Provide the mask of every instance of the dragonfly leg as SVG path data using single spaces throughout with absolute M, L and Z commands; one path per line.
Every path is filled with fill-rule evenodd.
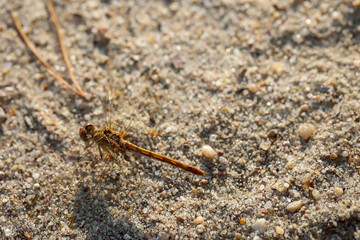
M 98 147 L 101 161 L 103 159 L 102 150 L 101 152 L 101 148 L 98 144 Z

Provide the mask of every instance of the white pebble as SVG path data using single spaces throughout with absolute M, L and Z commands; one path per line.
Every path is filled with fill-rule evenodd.
M 266 219 L 262 218 L 257 220 L 256 220 L 254 224 L 252 225 L 252 229 L 256 231 L 258 231 L 262 233 L 265 232 L 266 228 L 267 230 L 267 223 Z
M 200 224 L 204 222 L 204 220 L 202 216 L 197 216 L 199 217 L 195 218 L 194 223 L 196 224 Z
M 39 178 L 40 176 L 41 175 L 37 172 L 34 172 L 32 175 L 32 176 L 35 180 Z
M 275 230 L 279 235 L 283 235 L 284 233 L 284 229 L 278 226 L 277 227 L 276 225 Z
M 205 230 L 205 226 L 201 225 L 198 225 L 196 228 L 197 233 L 203 233 Z
M 224 157 L 220 157 L 219 160 L 220 164 L 225 165 L 229 164 L 228 163 L 228 160 Z
M 315 200 L 320 200 L 321 199 L 321 195 L 319 191 L 315 189 L 312 191 L 312 195 Z
M 293 213 L 294 212 L 295 212 L 301 208 L 302 206 L 302 201 L 298 200 L 300 201 L 296 201 L 292 202 L 288 205 L 287 204 L 286 210 Z
M 267 151 L 271 146 L 271 142 L 269 141 L 265 141 L 267 142 L 262 142 L 259 147 L 261 147 L 259 148 L 265 151 Z
M 124 238 L 125 240 L 129 240 L 133 238 L 129 235 L 127 233 L 126 235 L 125 233 Z
M 304 123 L 306 124 L 301 124 L 298 131 L 300 138 L 305 141 L 309 140 L 311 136 L 315 130 L 314 126 L 312 124 Z
M 7 228 L 5 228 L 4 233 L 6 237 L 10 237 L 12 234 L 12 233 L 11 229 Z
M 349 155 L 350 154 L 346 151 L 344 151 L 341 153 L 342 157 L 347 158 Z
M 272 207 L 272 202 L 271 201 L 267 201 L 264 206 L 264 208 L 269 209 Z
M 206 157 L 210 159 L 214 159 L 217 155 L 217 154 L 214 149 L 210 146 L 208 145 L 204 145 L 202 148 L 202 154 Z
M 166 240 L 170 239 L 170 235 L 167 233 L 163 233 L 165 232 L 159 234 L 159 240 Z
M 334 193 L 336 197 L 340 197 L 343 193 L 343 189 L 338 187 L 337 186 L 334 190 Z

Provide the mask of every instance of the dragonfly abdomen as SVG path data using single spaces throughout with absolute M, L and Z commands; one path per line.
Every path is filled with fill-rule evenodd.
M 122 145 L 126 150 L 139 153 L 146 156 L 159 160 L 166 163 L 185 170 L 197 175 L 205 176 L 206 174 L 207 173 L 199 169 L 183 163 L 174 159 L 171 158 L 151 151 L 140 147 L 125 140 L 122 140 Z

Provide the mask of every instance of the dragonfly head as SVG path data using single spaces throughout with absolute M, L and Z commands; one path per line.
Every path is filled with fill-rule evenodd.
M 95 128 L 93 124 L 89 123 L 86 124 L 79 128 L 79 133 L 81 140 L 85 142 L 89 142 L 92 138 L 95 132 Z

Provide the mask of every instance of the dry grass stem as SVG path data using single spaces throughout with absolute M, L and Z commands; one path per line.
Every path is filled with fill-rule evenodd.
M 48 64 L 41 55 L 36 49 L 34 45 L 31 42 L 28 37 L 23 30 L 16 16 L 12 10 L 8 8 L 8 10 L 16 28 L 26 45 L 39 61 L 46 69 L 48 73 L 52 75 L 54 78 L 62 83 L 64 87 L 68 89 L 78 95 L 82 97 L 86 97 L 85 96 L 84 92 L 74 88 L 57 73 L 55 69 Z
M 80 93 L 84 94 L 84 92 L 75 79 L 75 78 L 72 71 L 69 59 L 67 52 L 66 47 L 62 40 L 62 37 L 60 25 L 57 17 L 51 0 L 47 0 L 46 2 L 53 22 L 57 33 L 59 44 L 62 52 L 63 58 L 71 80 L 74 84 Z

